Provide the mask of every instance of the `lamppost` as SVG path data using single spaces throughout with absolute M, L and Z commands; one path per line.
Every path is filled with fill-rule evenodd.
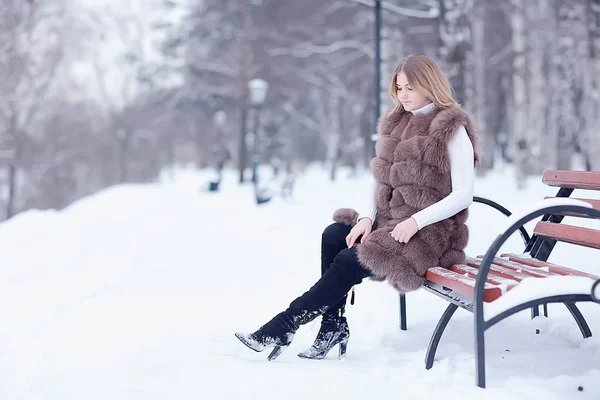
M 213 117 L 213 123 L 216 129 L 215 145 L 218 151 L 226 151 L 225 143 L 224 132 L 223 128 L 225 124 L 227 116 L 226 112 L 222 110 L 218 110 Z M 217 154 L 217 156 L 221 156 L 224 154 Z
M 12 149 L 8 150 L 0 150 L 0 166 L 6 166 L 7 168 L 8 199 L 7 199 L 4 219 L 6 220 L 12 218 L 14 211 L 14 202 L 16 187 L 16 175 L 17 161 L 15 155 L 15 151 Z
M 225 145 L 225 141 L 223 128 L 227 117 L 227 114 L 222 110 L 218 110 L 213 116 L 213 123 L 216 128 L 216 134 L 213 155 L 216 161 L 217 179 L 216 181 L 210 182 L 209 191 L 217 191 L 222 178 L 222 170 L 229 157 L 229 153 Z
M 258 182 L 258 168 L 260 156 L 259 148 L 260 144 L 259 131 L 260 112 L 266 97 L 269 85 L 265 80 L 256 78 L 252 80 L 248 83 L 248 87 L 250 99 L 250 105 L 253 109 L 254 117 L 252 135 L 252 155 L 251 159 L 252 165 L 252 183 L 256 186 Z
M 120 183 L 125 183 L 128 178 L 128 171 L 130 139 L 129 131 L 121 128 L 117 130 L 116 134 L 119 145 L 119 175 Z

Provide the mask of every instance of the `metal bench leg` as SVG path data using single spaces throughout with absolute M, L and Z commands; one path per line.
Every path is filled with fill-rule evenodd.
M 405 331 L 407 330 L 406 309 L 406 299 L 404 294 L 400 294 L 399 297 L 399 310 L 400 328 Z
M 531 308 L 531 319 L 533 319 L 538 316 L 540 315 L 539 310 L 539 306 L 535 306 Z
M 580 311 L 574 302 L 565 302 L 564 304 L 568 309 L 574 318 L 584 338 L 592 337 L 592 333 L 585 319 Z
M 540 316 L 540 314 L 539 305 L 536 306 L 531 308 L 531 319 L 533 319 L 538 316 Z M 546 317 L 548 317 L 548 308 L 546 303 L 544 303 L 543 305 L 542 303 L 543 311 L 543 315 Z
M 531 317 L 532 321 L 535 318 L 540 316 L 540 305 L 537 305 L 531 308 Z M 548 307 L 547 303 L 543 303 L 545 304 L 542 304 L 543 313 L 544 317 L 548 318 Z M 536 334 L 540 333 L 539 329 L 536 329 Z
M 435 355 L 439 342 L 444 331 L 449 321 L 458 307 L 457 305 L 451 303 L 447 308 L 440 319 L 437 325 L 431 338 L 429 346 L 427 350 L 426 358 L 425 362 L 427 370 L 432 368 Z
M 481 388 L 486 388 L 485 355 L 485 336 L 486 324 L 482 315 L 478 311 L 475 307 L 475 325 L 474 323 L 475 333 L 474 341 L 475 347 L 475 358 L 476 380 L 476 385 Z

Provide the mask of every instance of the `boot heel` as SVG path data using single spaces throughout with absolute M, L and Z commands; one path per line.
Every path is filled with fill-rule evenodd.
M 268 357 L 268 360 L 271 361 L 275 360 L 288 346 L 287 345 L 281 346 L 277 345 L 279 346 L 275 346 L 275 347 Z
M 338 358 L 341 360 L 344 360 L 346 356 L 348 338 L 346 338 L 339 343 L 339 354 Z

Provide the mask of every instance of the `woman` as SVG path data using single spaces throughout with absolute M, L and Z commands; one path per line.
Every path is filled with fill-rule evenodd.
M 348 324 L 343 315 L 347 292 L 366 277 L 376 280 L 386 280 L 402 294 L 422 287 L 427 269 L 438 266 L 449 268 L 452 264 L 464 262 L 468 233 L 465 223 L 473 196 L 474 166 L 478 160 L 476 150 L 477 131 L 469 115 L 463 111 L 452 97 L 449 83 L 437 65 L 424 55 L 413 55 L 402 60 L 394 72 L 389 91 L 396 107 L 378 123 L 379 139 L 376 146 L 376 156 L 371 163 L 373 191 L 370 195 L 373 201 L 368 213 L 360 215 L 352 209 L 339 209 L 334 214 L 334 223 L 324 230 L 322 240 L 322 276 L 311 289 L 293 301 L 285 311 L 281 312 L 255 332 L 250 334 L 236 333 L 236 337 L 252 350 L 259 351 L 274 346 L 268 360 L 275 359 L 291 342 L 298 327 L 323 314 L 321 328 L 313 345 L 298 356 L 313 359 L 323 358 L 338 343 L 340 357 L 345 354 L 349 336 Z

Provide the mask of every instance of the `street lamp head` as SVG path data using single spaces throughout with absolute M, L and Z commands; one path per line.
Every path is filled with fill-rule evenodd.
M 220 110 L 216 112 L 213 117 L 213 121 L 216 126 L 221 127 L 224 125 L 227 115 L 223 110 Z
M 259 79 L 253 79 L 248 83 L 248 87 L 250 95 L 250 103 L 255 106 L 259 106 L 263 104 L 265 100 L 267 93 L 268 88 L 268 84 L 265 80 Z

